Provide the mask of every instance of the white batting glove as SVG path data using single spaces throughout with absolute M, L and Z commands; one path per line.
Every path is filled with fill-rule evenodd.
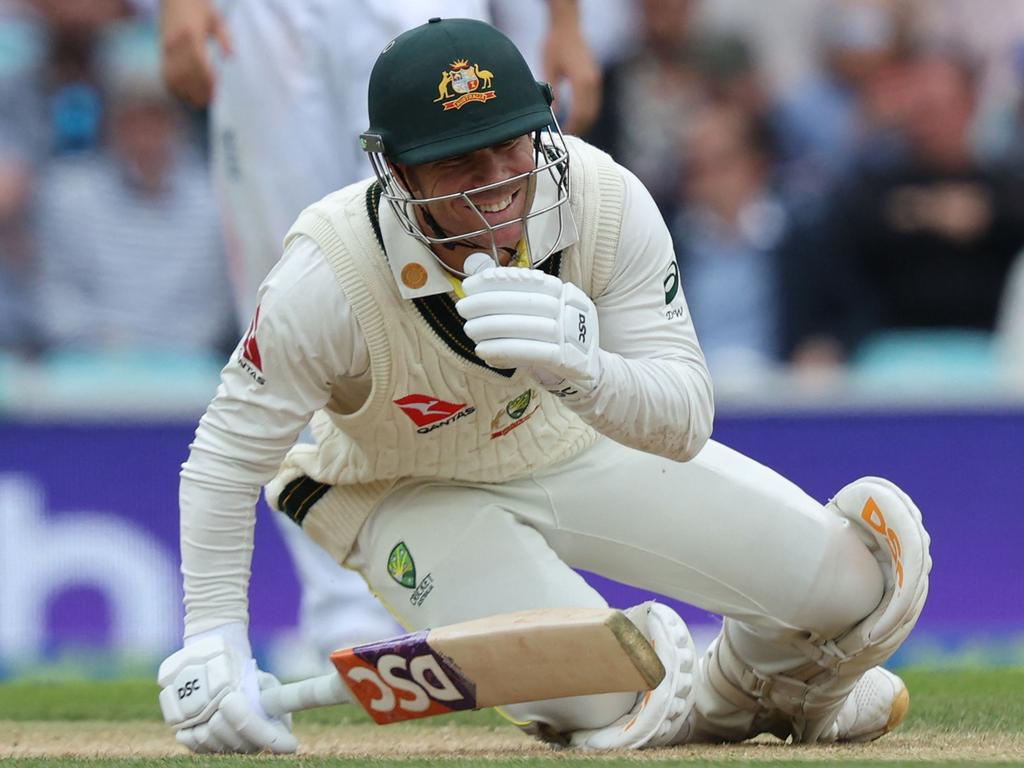
M 465 279 L 462 284 L 466 296 L 456 304 L 456 309 L 466 321 L 465 332 L 476 344 L 476 354 L 493 368 L 528 368 L 542 385 L 557 394 L 567 389 L 588 392 L 596 386 L 601 374 L 601 366 L 597 310 L 590 298 L 578 287 L 538 270 L 513 267 L 498 267 L 485 270 Z
M 280 754 L 295 752 L 299 743 L 291 731 L 291 718 L 273 719 L 266 715 L 260 703 L 260 691 L 281 685 L 274 676 L 259 670 L 248 651 L 248 641 L 238 642 L 232 627 L 221 635 L 217 630 L 187 639 L 186 647 L 169 656 L 160 666 L 158 676 L 160 705 L 165 721 L 175 729 L 177 741 L 197 753 L 221 752 L 252 753 L 267 751 Z

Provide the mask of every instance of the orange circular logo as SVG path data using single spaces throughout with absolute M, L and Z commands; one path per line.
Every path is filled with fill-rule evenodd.
M 404 285 L 412 289 L 417 289 L 422 287 L 426 284 L 428 277 L 427 271 L 421 264 L 415 263 L 410 263 L 403 267 L 401 271 L 401 279 Z

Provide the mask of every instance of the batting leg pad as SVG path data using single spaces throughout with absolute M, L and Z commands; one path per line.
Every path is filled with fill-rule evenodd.
M 846 486 L 825 507 L 854 524 L 861 538 L 877 560 L 885 580 L 885 593 L 878 607 L 868 616 L 835 642 L 835 664 L 849 670 L 856 668 L 863 672 L 887 659 L 908 636 L 923 609 L 928 590 L 928 576 L 931 568 L 930 539 L 923 526 L 921 513 L 911 499 L 894 484 L 881 478 L 864 477 Z
M 879 565 L 884 578 L 884 593 L 877 607 L 854 626 L 831 639 L 798 632 L 778 635 L 773 641 L 797 651 L 808 660 L 782 672 L 770 674 L 758 670 L 747 660 L 760 635 L 758 631 L 732 619 L 726 619 L 721 633 L 702 660 L 702 685 L 697 695 L 697 727 L 693 740 L 741 740 L 767 731 L 796 742 L 831 741 L 838 737 L 836 718 L 861 676 L 890 657 L 906 639 L 921 613 L 927 595 L 930 566 L 929 538 L 923 527 L 920 511 L 903 491 L 887 480 L 867 476 L 844 487 L 825 508 L 850 522 Z
M 611 749 L 655 747 L 669 745 L 686 725 L 688 716 L 692 710 L 697 658 L 693 640 L 684 621 L 668 606 L 652 602 L 647 602 L 628 609 L 624 612 L 650 642 L 665 668 L 665 676 L 656 688 L 641 695 L 633 709 L 609 725 L 602 728 L 576 731 L 569 735 L 569 743 L 573 746 L 589 749 Z

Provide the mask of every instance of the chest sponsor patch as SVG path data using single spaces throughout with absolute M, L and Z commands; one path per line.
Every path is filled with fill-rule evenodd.
M 424 434 L 452 423 L 475 412 L 476 408 L 465 403 L 452 403 L 429 395 L 417 394 L 411 394 L 393 401 L 418 427 L 417 432 Z
M 492 420 L 490 426 L 491 432 L 490 436 L 492 440 L 506 435 L 529 419 L 540 407 L 539 403 L 534 400 L 535 392 L 531 389 L 522 393 L 507 404 L 505 408 L 498 412 Z

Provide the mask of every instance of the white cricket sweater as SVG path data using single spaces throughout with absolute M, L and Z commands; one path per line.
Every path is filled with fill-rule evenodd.
M 634 176 L 579 140 L 570 140 L 574 207 L 581 243 L 566 250 L 561 274 L 593 294 L 599 317 L 605 370 L 598 388 L 578 402 L 556 401 L 520 373 L 509 379 L 465 361 L 445 347 L 413 307 L 398 305 L 397 289 L 379 260 L 383 258 L 356 192 L 365 194 L 369 181 L 343 191 L 334 199 L 360 202 L 363 213 L 343 204 L 351 225 L 361 229 L 352 259 L 334 260 L 342 273 L 357 263 L 377 276 L 366 291 L 340 290 L 329 254 L 308 235 L 292 237 L 284 257 L 261 287 L 258 319 L 223 371 L 221 387 L 200 423 L 181 481 L 181 541 L 188 636 L 232 621 L 246 621 L 254 504 L 261 486 L 275 475 L 290 447 L 315 411 L 314 432 L 340 449 L 321 456 L 312 445 L 293 452 L 271 494 L 301 471 L 333 485 L 306 515 L 305 526 L 341 559 L 369 509 L 398 478 L 423 473 L 431 476 L 503 479 L 548 462 L 543 449 L 555 445 L 555 461 L 583 448 L 593 439 L 588 426 L 624 444 L 679 460 L 693 457 L 710 436 L 713 408 L 710 381 L 683 296 L 668 231 L 648 193 Z M 424 247 L 407 236 L 386 205 L 380 207 L 380 229 L 389 258 L 402 258 Z M 621 206 L 598 214 L 597 170 L 610 175 L 603 184 L 621 189 Z M 589 267 L 578 251 L 602 240 L 603 232 L 615 256 Z M 462 403 L 426 434 L 408 413 L 419 408 L 423 419 Z M 462 456 L 482 445 L 486 454 L 455 463 L 433 451 L 456 446 Z M 412 349 L 430 352 L 428 365 L 407 364 Z M 490 439 L 538 405 L 537 413 L 499 438 Z M 500 467 L 501 459 L 515 454 L 528 445 L 509 471 Z M 383 298 L 380 326 L 366 307 Z M 372 408 L 387 421 L 358 423 Z M 396 337 L 403 355 L 381 354 Z M 563 440 L 548 432 L 560 424 L 568 428 Z M 406 401 L 409 395 L 423 395 L 427 401 Z M 345 440 L 335 431 L 344 424 Z M 530 401 L 519 415 L 527 392 Z

